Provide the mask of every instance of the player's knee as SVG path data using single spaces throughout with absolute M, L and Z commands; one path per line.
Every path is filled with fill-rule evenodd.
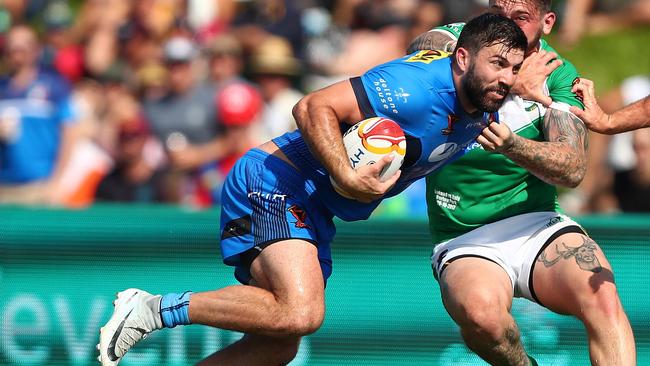
M 506 332 L 504 313 L 508 311 L 502 308 L 496 300 L 482 296 L 478 296 L 462 308 L 462 317 L 459 324 L 465 334 L 484 339 L 493 341 L 497 341 L 503 338 Z
M 280 326 L 283 328 L 281 332 L 289 335 L 298 336 L 302 336 L 314 333 L 319 329 L 323 322 L 324 318 L 324 308 L 317 306 L 307 307 L 300 309 L 294 309 L 285 316 L 285 322 Z
M 589 321 L 598 321 L 607 319 L 610 323 L 616 323 L 623 314 L 623 309 L 615 285 L 610 283 L 602 286 L 595 292 L 591 292 L 583 296 L 580 307 L 582 314 L 578 314 Z

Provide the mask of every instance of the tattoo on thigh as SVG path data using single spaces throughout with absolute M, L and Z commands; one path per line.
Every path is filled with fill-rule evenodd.
M 547 256 L 546 251 L 542 252 L 537 261 L 542 262 L 547 268 L 555 264 L 562 259 L 567 259 L 574 257 L 577 264 L 582 270 L 589 271 L 596 273 L 602 271 L 602 267 L 595 253 L 598 249 L 596 244 L 590 237 L 583 236 L 583 244 L 578 247 L 569 247 L 563 242 L 558 246 L 556 243 L 555 250 L 558 256 L 553 259 L 548 259 Z

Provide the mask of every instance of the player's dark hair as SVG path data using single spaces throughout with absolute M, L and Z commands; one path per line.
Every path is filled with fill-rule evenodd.
M 470 20 L 465 26 L 461 33 L 456 46 L 456 50 L 461 47 L 468 50 L 472 54 L 477 54 L 480 49 L 499 43 L 503 44 L 506 50 L 517 49 L 521 50 L 525 52 L 527 48 L 527 39 L 524 33 L 514 21 L 502 15 L 497 14 L 485 13 Z

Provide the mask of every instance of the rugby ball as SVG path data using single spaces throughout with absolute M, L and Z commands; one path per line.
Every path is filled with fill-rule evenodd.
M 348 129 L 343 136 L 343 140 L 349 162 L 354 169 L 358 168 L 362 166 L 374 164 L 387 155 L 393 154 L 394 158 L 390 164 L 386 165 L 380 174 L 380 180 L 384 181 L 390 178 L 399 170 L 403 163 L 406 151 L 406 141 L 404 133 L 400 126 L 394 121 L 390 119 L 382 117 L 372 117 L 359 122 Z M 347 196 L 331 177 L 332 184 L 337 191 L 343 195 Z

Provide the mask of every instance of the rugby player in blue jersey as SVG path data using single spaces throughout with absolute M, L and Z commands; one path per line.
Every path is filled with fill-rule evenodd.
M 330 245 L 335 233 L 333 216 L 347 221 L 366 220 L 382 199 L 398 194 L 414 181 L 464 154 L 466 149 L 494 116 L 513 84 L 527 45 L 525 35 L 514 22 L 500 15 L 484 14 L 468 22 L 460 37 L 454 55 L 435 51 L 420 51 L 376 67 L 361 76 L 340 82 L 306 96 L 293 108 L 299 131 L 287 133 L 248 152 L 233 168 L 223 189 L 221 220 L 221 246 L 224 262 L 235 267 L 235 277 L 244 284 L 207 292 L 153 295 L 139 289 L 129 289 L 118 294 L 113 315 L 101 331 L 99 348 L 102 365 L 115 365 L 135 343 L 154 330 L 179 325 L 200 324 L 247 333 L 242 339 L 207 358 L 199 365 L 275 365 L 288 363 L 295 357 L 301 337 L 316 331 L 323 323 L 325 282 L 332 272 Z M 407 137 L 406 157 L 400 173 L 382 183 L 378 174 L 390 159 L 352 170 L 342 142 L 341 131 L 358 121 L 375 116 L 390 118 L 399 124 Z M 354 199 L 344 198 L 333 189 L 330 176 Z

